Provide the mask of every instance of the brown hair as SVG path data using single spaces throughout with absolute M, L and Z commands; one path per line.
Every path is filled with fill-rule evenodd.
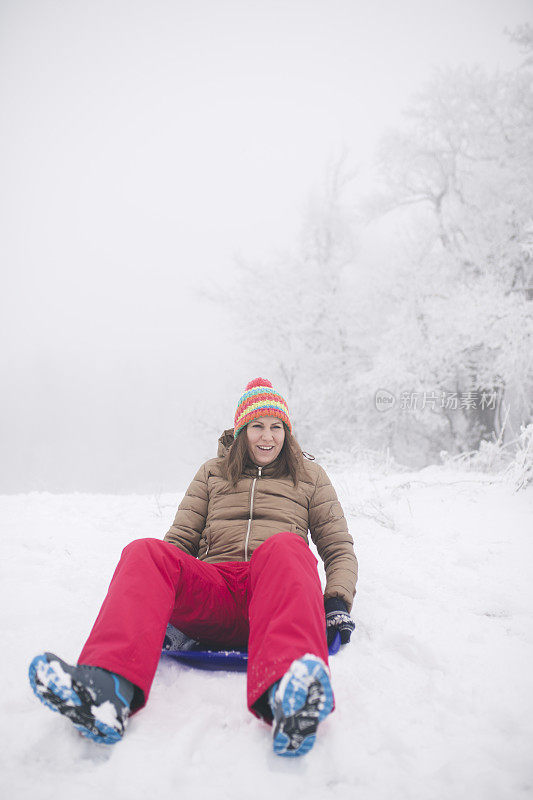
M 285 425 L 285 439 L 279 455 L 273 463 L 274 470 L 270 475 L 275 478 L 290 475 L 295 487 L 305 471 L 302 453 L 294 438 Z M 255 466 L 249 456 L 246 427 L 233 442 L 222 464 L 222 475 L 230 483 L 231 487 L 235 488 L 247 465 Z

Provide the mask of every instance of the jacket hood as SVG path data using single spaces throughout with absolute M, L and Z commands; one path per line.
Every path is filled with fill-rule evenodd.
M 218 444 L 217 457 L 223 458 L 227 455 L 228 451 L 234 440 L 234 429 L 232 428 L 224 431 L 220 436 L 218 440 Z

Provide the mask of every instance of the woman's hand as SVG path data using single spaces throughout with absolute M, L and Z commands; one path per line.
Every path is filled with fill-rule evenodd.
M 337 633 L 340 633 L 341 644 L 347 644 L 350 640 L 351 634 L 355 628 L 355 624 L 350 616 L 345 602 L 340 597 L 326 598 L 324 602 L 326 617 L 326 629 L 328 646 L 332 643 Z

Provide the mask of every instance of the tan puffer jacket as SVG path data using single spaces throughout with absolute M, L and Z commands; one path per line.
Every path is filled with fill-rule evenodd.
M 290 477 L 274 478 L 269 475 L 272 466 L 247 468 L 234 490 L 221 475 L 221 464 L 233 440 L 233 430 L 226 430 L 219 439 L 218 457 L 207 461 L 198 471 L 179 506 L 174 522 L 164 539 L 203 561 L 214 563 L 225 561 L 248 561 L 255 549 L 269 537 L 281 531 L 291 531 L 308 541 L 308 530 L 325 565 L 326 579 L 325 597 L 340 596 L 351 610 L 357 577 L 357 562 L 344 514 L 334 489 L 324 470 L 314 462 L 306 462 L 306 473 L 295 488 Z

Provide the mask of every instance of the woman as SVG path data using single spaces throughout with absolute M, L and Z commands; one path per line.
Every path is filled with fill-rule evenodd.
M 36 657 L 30 666 L 30 679 L 34 692 L 49 707 L 69 717 L 82 734 L 102 743 L 114 743 L 122 737 L 129 716 L 146 704 L 157 666 L 168 622 L 192 638 L 228 646 L 248 646 L 247 700 L 250 711 L 273 725 L 275 753 L 286 756 L 300 756 L 313 747 L 318 724 L 334 709 L 326 644 L 340 631 L 342 643 L 348 643 L 354 624 L 349 615 L 355 591 L 357 563 L 341 507 L 324 469 L 311 462 L 306 463 L 294 437 L 286 402 L 267 379 L 250 381 L 238 403 L 233 430 L 225 431 L 219 441 L 218 456 L 202 466 L 191 483 L 164 540 L 139 539 L 124 549 L 97 619 L 75 667 L 48 653 Z M 307 543 L 308 529 L 325 565 L 327 583 L 323 596 L 315 559 Z

